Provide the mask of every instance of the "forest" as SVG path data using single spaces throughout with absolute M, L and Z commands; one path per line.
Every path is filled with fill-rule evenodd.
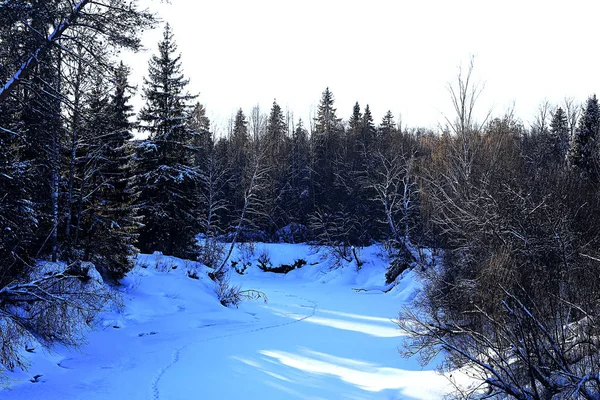
M 418 268 L 424 288 L 412 306 L 399 311 L 398 327 L 410 337 L 402 351 L 405 356 L 417 355 L 425 363 L 442 353 L 446 371 L 467 367 L 482 382 L 478 397 L 528 399 L 574 398 L 597 399 L 600 394 L 600 154 L 600 110 L 597 97 L 565 100 L 562 104 L 543 103 L 528 123 L 510 111 L 476 120 L 473 113 L 481 88 L 473 77 L 473 61 L 450 81 L 448 95 L 455 112 L 437 130 L 401 127 L 390 110 L 381 121 L 374 121 L 368 104 L 356 104 L 352 110 L 337 110 L 333 90 L 323 89 L 313 121 L 293 121 L 275 100 L 269 112 L 240 109 L 231 119 L 226 135 L 213 133 L 205 104 L 198 103 L 196 94 L 190 93 L 173 32 L 167 24 L 143 82 L 131 82 L 120 51 L 141 49 L 140 31 L 158 26 L 158 18 L 132 1 L 5 0 L 0 4 L 0 364 L 9 369 L 23 365 L 22 350 L 30 336 L 47 343 L 75 344 L 112 293 L 95 274 L 115 286 L 131 270 L 135 254 L 156 252 L 201 262 L 212 270 L 216 281 L 230 268 L 227 243 L 260 241 L 310 244 L 329 247 L 332 257 L 361 265 L 359 247 L 383 242 L 394 257 L 386 277 L 392 283 L 405 269 Z M 440 268 L 428 268 L 418 262 L 421 249 L 431 249 L 443 259 Z M 130 100 L 139 85 L 145 104 L 136 115 Z M 49 270 L 45 262 L 61 262 L 65 268 Z M 457 392 L 457 399 L 474 394 Z

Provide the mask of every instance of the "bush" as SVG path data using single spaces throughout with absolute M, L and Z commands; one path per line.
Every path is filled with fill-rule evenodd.
M 231 285 L 228 276 L 225 274 L 215 281 L 217 297 L 223 306 L 228 307 L 233 305 L 237 308 L 242 299 L 240 286 Z
M 221 242 L 214 238 L 208 238 L 203 240 L 199 247 L 198 261 L 210 268 L 216 268 L 225 255 L 225 245 Z
M 215 281 L 217 297 L 222 305 L 226 307 L 233 306 L 238 307 L 243 300 L 256 300 L 261 299 L 266 303 L 268 300 L 266 294 L 262 292 L 254 290 L 242 290 L 240 286 L 230 284 L 229 277 L 227 274 L 223 274 L 219 279 Z
M 261 270 L 266 271 L 271 270 L 272 268 L 272 263 L 269 255 L 267 251 L 263 250 L 259 256 L 257 260 L 258 266 Z

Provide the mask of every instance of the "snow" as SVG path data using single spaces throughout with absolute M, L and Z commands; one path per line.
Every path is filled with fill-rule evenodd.
M 258 244 L 237 247 L 231 258 L 252 263 L 243 276 L 232 271 L 231 283 L 264 292 L 269 301 L 245 301 L 237 309 L 223 307 L 216 298 L 214 284 L 207 276 L 208 269 L 198 264 L 161 255 L 139 255 L 136 268 L 122 282 L 123 307 L 103 313 L 96 330 L 89 334 L 88 343 L 77 349 L 54 348 L 51 352 L 39 349 L 30 354 L 31 368 L 27 371 L 17 371 L 7 374 L 13 382 L 10 389 L 0 390 L 0 398 L 8 400 L 21 399 L 67 400 L 72 399 L 150 399 L 154 400 L 211 399 L 438 399 L 449 390 L 449 381 L 431 368 L 422 370 L 416 360 L 400 358 L 397 351 L 404 338 L 392 320 L 403 305 L 412 300 L 419 285 L 412 271 L 407 271 L 394 289 L 387 293 L 377 290 L 358 292 L 352 289 L 383 287 L 386 262 L 379 247 L 373 246 L 362 250 L 363 268 L 357 272 L 355 263 L 343 263 L 340 268 L 332 269 L 333 263 L 322 258 L 327 251 L 316 252 L 307 245 L 291 244 Z M 269 256 L 273 266 L 303 258 L 308 264 L 285 275 L 260 271 L 255 262 L 261 253 Z M 186 274 L 188 269 L 197 269 L 199 279 L 190 279 Z

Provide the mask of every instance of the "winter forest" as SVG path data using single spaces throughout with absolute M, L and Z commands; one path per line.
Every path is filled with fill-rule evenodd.
M 195 302 L 201 316 L 205 300 L 215 315 L 260 307 L 299 276 L 315 281 L 352 274 L 352 285 L 344 287 L 358 306 L 369 295 L 392 313 L 379 316 L 394 320 L 389 359 L 401 366 L 405 359 L 416 360 L 452 382 L 444 391 L 453 398 L 596 399 L 600 398 L 600 112 L 597 96 L 541 104 L 536 116 L 516 116 L 511 110 L 476 120 L 474 112 L 482 87 L 473 76 L 476 60 L 449 74 L 448 99 L 455 111 L 436 129 L 402 127 L 390 110 L 381 121 L 375 121 L 368 104 L 358 104 L 349 110 L 337 110 L 334 92 L 326 87 L 320 95 L 314 120 L 296 120 L 275 101 L 266 115 L 258 108 L 237 111 L 224 134 L 216 135 L 206 114 L 211 104 L 200 104 L 189 90 L 185 70 L 172 29 L 133 0 L 0 0 L 0 385 L 10 387 L 17 371 L 27 374 L 40 347 L 48 349 L 82 347 L 108 311 L 127 308 L 129 282 L 146 273 L 156 280 L 156 293 L 180 270 L 179 285 L 205 285 L 207 299 Z M 120 60 L 122 50 L 141 50 L 140 31 L 163 28 L 163 35 L 142 82 L 131 82 L 129 67 Z M 0 398 L 37 398 L 19 386 L 0 391 Z M 312 302 L 312 314 L 293 321 L 315 320 L 316 301 L 303 291 L 298 301 Z M 260 244 L 274 250 L 245 259 L 242 255 Z M 130 101 L 139 90 L 144 104 L 136 114 Z M 278 262 L 277 251 L 284 243 L 291 258 Z M 434 395 L 397 394 L 395 398 L 438 398 Z M 162 371 L 153 386 L 154 399 L 159 399 L 159 380 L 167 375 Z M 73 392 L 56 398 L 100 398 Z M 415 286 L 414 293 L 401 301 L 404 286 Z M 380 398 L 363 387 L 362 398 Z M 111 322 L 107 327 L 124 330 L 126 326 Z M 194 393 L 177 398 L 201 398 Z M 158 259 L 173 260 L 167 267 Z M 211 366 L 211 358 L 198 361 Z M 271 398 L 296 398 L 289 394 Z

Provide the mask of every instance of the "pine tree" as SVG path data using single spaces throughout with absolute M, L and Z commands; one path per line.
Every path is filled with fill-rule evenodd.
M 159 53 L 150 59 L 148 77 L 144 81 L 143 96 L 146 102 L 139 115 L 141 129 L 149 134 L 148 139 L 140 143 L 137 149 L 135 186 L 138 193 L 137 199 L 144 226 L 140 230 L 138 245 L 143 252 L 160 251 L 166 254 L 188 258 L 194 255 L 196 247 L 195 237 L 198 232 L 198 225 L 196 221 L 197 198 L 194 194 L 199 172 L 194 164 L 193 134 L 189 124 L 192 108 L 191 101 L 195 98 L 186 91 L 188 80 L 183 77 L 181 65 L 181 56 L 176 54 L 177 49 L 171 28 L 166 24 L 163 39 L 159 44 Z
M 597 156 L 597 143 L 600 124 L 600 109 L 596 95 L 589 98 L 583 111 L 580 119 L 578 128 L 572 140 L 570 154 L 570 164 L 575 167 L 584 171 L 591 172 L 594 166 Z

